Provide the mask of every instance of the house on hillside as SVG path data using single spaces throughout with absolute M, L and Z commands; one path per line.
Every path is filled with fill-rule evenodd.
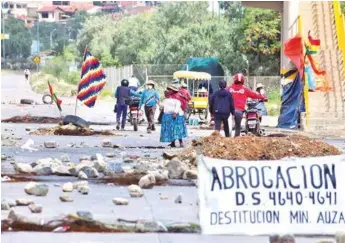
M 20 15 L 22 15 L 27 16 L 28 12 L 27 11 L 27 2 L 23 1 L 24 2 L 10 1 L 5 1 L 0 4 L 2 4 L 2 8 L 1 9 L 3 14 Z
M 50 22 L 66 21 L 69 17 L 73 16 L 76 10 L 77 9 L 68 7 L 68 10 L 66 7 L 66 9 L 61 6 L 56 6 L 52 5 L 54 6 L 46 6 L 40 9 L 39 8 L 38 14 L 39 12 L 39 22 L 43 21 Z

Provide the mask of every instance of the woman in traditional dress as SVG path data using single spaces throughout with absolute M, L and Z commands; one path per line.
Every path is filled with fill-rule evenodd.
M 181 107 L 181 103 L 178 99 L 171 98 L 171 95 L 178 92 L 177 88 L 173 86 L 169 86 L 165 93 L 164 92 L 165 98 L 162 104 L 164 112 L 162 119 L 161 130 L 160 141 L 164 143 L 169 142 L 171 147 L 176 147 L 175 141 L 179 139 L 180 147 L 183 147 L 183 138 L 187 137 L 187 131 L 184 113 Z

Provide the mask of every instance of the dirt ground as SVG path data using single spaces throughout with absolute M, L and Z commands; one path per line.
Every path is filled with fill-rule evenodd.
M 62 121 L 62 118 L 53 117 L 49 117 L 33 116 L 28 115 L 24 116 L 16 116 L 6 119 L 1 120 L 1 122 L 8 123 L 31 123 L 48 124 L 56 124 Z
M 71 124 L 67 125 L 63 126 L 59 125 L 55 127 L 51 128 L 40 128 L 37 130 L 30 133 L 30 135 L 54 135 L 75 136 L 90 136 L 94 135 L 105 136 L 116 136 L 116 134 L 110 131 L 105 130 L 101 131 L 96 131 L 92 129 L 88 128 L 81 127 L 77 127 Z
M 204 156 L 215 158 L 230 160 L 278 160 L 287 157 L 314 157 L 321 156 L 340 155 L 341 153 L 337 148 L 324 142 L 314 140 L 304 136 L 298 135 L 289 136 L 281 134 L 271 134 L 270 136 L 264 137 L 246 136 L 234 138 L 226 138 L 221 136 L 218 132 L 214 132 L 211 136 L 201 138 L 197 140 L 193 140 L 192 147 L 194 148 L 201 149 Z M 189 151 L 191 148 L 187 148 Z

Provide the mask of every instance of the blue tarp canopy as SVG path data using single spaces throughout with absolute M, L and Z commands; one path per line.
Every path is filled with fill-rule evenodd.
M 300 78 L 300 76 L 298 72 L 294 80 L 288 84 L 283 87 L 283 93 L 281 99 L 282 103 L 281 106 L 280 115 L 278 121 L 278 128 L 297 129 L 300 122 L 300 113 L 305 111 L 303 91 L 303 84 Z

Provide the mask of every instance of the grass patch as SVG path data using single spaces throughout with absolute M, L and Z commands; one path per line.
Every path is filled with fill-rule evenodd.
M 278 89 L 274 89 L 270 90 L 267 90 L 268 98 L 268 102 L 265 104 L 268 112 L 268 115 L 273 116 L 279 116 L 280 112 L 281 102 L 280 94 L 280 90 Z
M 111 90 L 103 89 L 102 89 L 100 93 L 100 97 L 103 98 L 104 98 L 108 97 L 113 98 L 114 96 L 113 92 Z

